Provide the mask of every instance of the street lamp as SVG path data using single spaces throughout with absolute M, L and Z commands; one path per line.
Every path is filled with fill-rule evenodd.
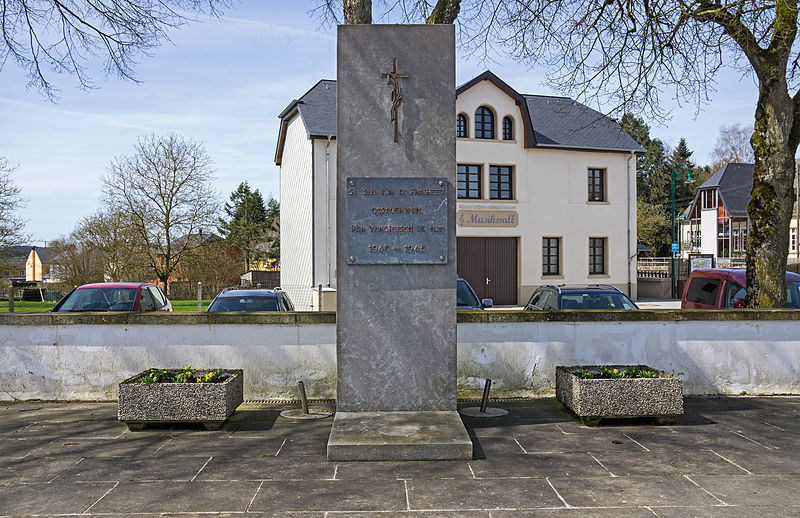
M 688 184 L 694 183 L 695 181 L 688 166 L 683 163 L 678 163 L 673 166 L 671 173 L 671 213 L 672 237 L 671 254 L 672 258 L 671 277 L 671 298 L 677 298 L 676 289 L 676 275 L 675 252 L 680 252 L 680 246 L 676 242 L 676 229 L 675 220 L 676 216 L 675 199 L 675 187 L 676 171 L 681 166 L 685 171 L 686 177 L 684 182 Z M 682 173 L 679 171 L 677 176 L 681 177 Z

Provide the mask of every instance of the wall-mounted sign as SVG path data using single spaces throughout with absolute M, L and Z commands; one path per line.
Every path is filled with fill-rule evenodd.
M 456 218 L 457 226 L 462 227 L 514 227 L 518 226 L 518 214 L 516 211 L 500 210 L 461 210 L 457 212 Z
M 448 264 L 447 182 L 445 178 L 347 178 L 346 216 L 347 234 L 346 244 L 347 264 L 363 264 Z

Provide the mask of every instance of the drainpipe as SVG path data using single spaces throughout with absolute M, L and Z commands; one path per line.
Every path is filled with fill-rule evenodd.
M 331 287 L 331 262 L 330 239 L 331 228 L 330 213 L 330 146 L 332 135 L 327 135 L 326 150 L 326 250 L 327 272 L 327 286 Z
M 627 272 L 628 296 L 632 298 L 631 264 L 633 259 L 637 254 L 631 255 L 631 179 L 630 170 L 631 172 L 630 164 L 632 159 L 635 159 L 635 154 L 632 150 L 630 155 L 627 160 L 627 173 L 626 177 L 627 185 L 627 254 L 628 258 L 627 265 Z

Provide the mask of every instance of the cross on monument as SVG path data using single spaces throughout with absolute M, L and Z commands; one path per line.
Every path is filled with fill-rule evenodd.
M 398 73 L 398 61 L 396 56 L 390 65 L 389 73 L 383 73 L 382 77 L 386 78 L 386 84 L 392 86 L 390 116 L 390 122 L 394 122 L 394 142 L 398 142 L 398 123 L 397 110 L 402 100 L 402 97 L 400 93 L 400 84 L 399 79 L 408 78 L 408 75 Z

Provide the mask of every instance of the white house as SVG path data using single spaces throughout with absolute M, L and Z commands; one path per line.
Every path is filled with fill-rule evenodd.
M 636 221 L 635 154 L 644 151 L 614 120 L 569 98 L 520 94 L 488 70 L 457 89 L 455 122 L 457 135 L 457 257 L 459 274 L 468 280 L 481 298 L 493 298 L 497 305 L 523 304 L 537 286 L 548 284 L 611 284 L 636 298 Z M 281 285 L 292 297 L 296 307 L 310 309 L 318 304 L 311 287 L 335 288 L 336 95 L 336 81 L 322 80 L 297 100 L 292 101 L 282 113 L 275 161 L 281 168 Z
M 683 214 L 681 225 L 682 252 L 685 257 L 691 254 L 705 254 L 714 256 L 715 265 L 726 266 L 732 261 L 738 261 L 743 267 L 750 224 L 747 208 L 751 198 L 753 181 L 754 163 L 728 163 L 700 186 L 693 201 Z M 798 226 L 800 226 L 800 215 L 795 202 L 794 213 L 789 226 L 789 246 L 788 261 L 793 262 L 800 262 L 800 247 L 798 247 Z M 797 194 L 797 182 L 795 188 Z

